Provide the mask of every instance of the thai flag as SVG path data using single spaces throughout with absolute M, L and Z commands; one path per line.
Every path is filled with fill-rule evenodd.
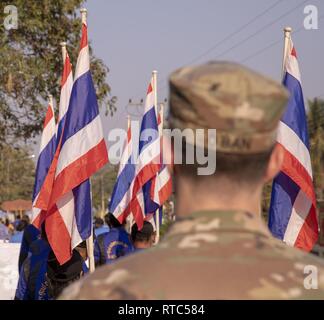
M 132 192 L 135 176 L 135 164 L 133 156 L 132 147 L 132 139 L 131 128 L 128 124 L 127 137 L 123 153 L 121 159 L 118 173 L 116 181 L 114 187 L 109 205 L 109 210 L 122 224 L 127 217 L 130 213 L 131 208 Z
M 273 235 L 288 244 L 308 251 L 312 249 L 318 238 L 318 225 L 316 211 L 316 199 L 313 185 L 308 133 L 304 101 L 301 84 L 301 80 L 296 51 L 291 40 L 290 40 L 285 61 L 285 74 L 283 83 L 290 92 L 290 99 L 286 111 L 281 120 L 279 125 L 277 141 L 280 147 L 284 149 L 285 154 L 283 166 L 279 175 L 275 178 L 272 189 L 272 193 L 269 217 L 269 227 Z
M 47 109 L 46 116 L 44 122 L 42 135 L 41 140 L 39 153 L 36 170 L 34 187 L 32 199 L 33 207 L 33 216 L 32 220 L 35 225 L 40 228 L 40 221 L 45 212 L 35 206 L 41 189 L 44 183 L 45 179 L 47 175 L 53 159 L 55 151 L 56 145 L 56 129 L 54 111 L 51 100 Z
M 51 246 L 58 260 L 62 264 L 69 260 L 71 256 L 72 249 L 84 240 L 90 237 L 92 229 L 92 210 L 89 178 L 109 161 L 103 134 L 95 90 L 90 71 L 89 50 L 87 36 L 87 26 L 83 22 L 80 50 L 76 68 L 75 76 L 68 109 L 65 115 L 65 120 L 61 137 L 53 164 L 52 176 L 48 180 L 48 186 L 43 191 L 42 196 L 38 200 L 37 206 L 48 208 L 46 220 L 46 232 Z M 70 201 L 73 193 L 74 201 Z
M 161 225 L 162 221 L 162 206 L 172 193 L 172 179 L 167 166 L 163 164 L 163 136 L 162 119 L 163 115 L 161 109 L 158 116 L 158 128 L 160 139 L 160 154 L 161 168 L 159 172 L 149 181 L 144 185 L 143 190 L 144 204 L 145 216 L 145 220 L 151 222 L 155 230 L 156 224 L 156 219 L 159 219 Z
M 140 230 L 146 217 L 145 216 L 148 212 L 147 203 L 145 206 L 145 201 L 150 198 L 150 180 L 154 178 L 159 172 L 161 168 L 161 160 L 160 139 L 155 102 L 155 90 L 153 80 L 153 76 L 148 87 L 144 113 L 141 124 L 139 144 L 139 151 L 135 171 L 135 177 L 131 207 L 131 211 L 134 217 L 134 219 Z
M 61 82 L 61 91 L 60 95 L 59 114 L 58 122 L 57 135 L 57 145 L 59 142 L 61 137 L 65 119 L 69 104 L 71 94 L 73 85 L 73 80 L 72 67 L 68 53 L 66 53 L 63 70 Z
M 154 203 L 161 207 L 167 199 L 171 196 L 172 192 L 172 178 L 168 168 L 163 162 L 163 136 L 162 119 L 163 115 L 160 111 L 158 118 L 158 126 L 160 137 L 161 152 L 160 156 L 162 167 L 160 171 L 152 180 L 151 188 L 150 193 L 150 197 Z

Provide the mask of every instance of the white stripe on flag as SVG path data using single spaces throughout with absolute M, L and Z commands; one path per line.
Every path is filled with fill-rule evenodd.
M 39 154 L 43 151 L 50 141 L 54 136 L 56 132 L 56 127 L 54 117 L 53 117 L 46 126 L 43 131 L 41 141 L 40 149 Z
M 59 111 L 59 121 L 63 118 L 66 113 L 68 109 L 70 98 L 71 93 L 73 85 L 73 80 L 72 71 L 71 71 L 64 85 L 61 90 L 60 98 Z
M 312 203 L 310 200 L 302 190 L 300 190 L 296 198 L 288 224 L 285 233 L 283 241 L 289 245 L 293 247 L 295 243 L 301 229 L 309 213 Z
M 296 58 L 296 57 L 291 54 L 294 47 L 292 40 L 290 39 L 288 47 L 287 57 L 286 64 L 286 71 L 301 83 L 301 76 L 297 59 Z
M 91 149 L 100 143 L 103 138 L 100 115 L 98 115 L 88 124 L 67 140 L 64 144 L 61 150 L 57 167 L 56 172 L 56 178 L 62 170 L 75 161 L 87 153 Z M 75 148 L 76 145 L 79 148 Z
M 311 161 L 309 152 L 307 148 L 295 132 L 288 126 L 284 122 L 280 121 L 278 130 L 277 141 L 289 151 L 303 166 L 311 177 L 312 177 Z
M 138 157 L 138 164 L 136 167 L 136 174 L 141 171 L 143 167 L 152 162 L 152 160 L 158 157 L 160 157 L 160 139 L 158 138 L 147 146 Z
M 77 62 L 75 74 L 75 81 L 84 74 L 89 71 L 90 68 L 89 63 L 89 49 L 87 44 L 85 47 L 81 49 Z

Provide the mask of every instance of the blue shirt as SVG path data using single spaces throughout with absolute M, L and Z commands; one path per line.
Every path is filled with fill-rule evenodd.
M 23 235 L 23 231 L 18 231 L 20 232 L 15 232 L 10 239 L 10 241 L 8 242 L 13 243 L 21 243 L 22 241 Z
M 100 235 L 97 238 L 94 245 L 94 256 L 96 265 L 100 265 L 107 264 L 111 263 L 118 258 L 126 255 L 133 251 L 133 245 L 132 245 L 128 234 L 124 228 L 120 227 L 121 228 L 114 228 L 110 229 L 110 231 Z
M 95 236 L 97 237 L 101 234 L 109 232 L 109 227 L 105 225 L 104 226 L 97 228 L 96 228 L 94 232 L 95 232 Z
M 7 228 L 4 224 L 0 223 L 0 240 L 5 240 L 9 239 L 9 234 Z
M 20 249 L 19 260 L 18 264 L 19 270 L 19 272 L 24 261 L 27 257 L 30 250 L 30 247 L 32 243 L 40 237 L 40 232 L 33 224 L 29 224 L 25 229 L 24 231 Z
M 48 285 L 46 280 L 47 264 L 48 256 L 51 250 L 49 244 L 45 241 L 41 239 L 38 239 L 31 244 L 31 253 L 28 257 L 24 262 L 20 271 L 18 283 L 15 296 L 15 300 L 49 300 L 50 298 L 48 292 Z

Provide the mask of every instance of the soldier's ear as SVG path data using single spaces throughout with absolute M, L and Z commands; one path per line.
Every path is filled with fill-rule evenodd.
M 276 144 L 276 145 L 273 150 L 265 173 L 264 180 L 265 183 L 270 181 L 275 178 L 275 177 L 280 171 L 281 170 L 284 159 L 284 151 L 283 147 L 279 144 Z

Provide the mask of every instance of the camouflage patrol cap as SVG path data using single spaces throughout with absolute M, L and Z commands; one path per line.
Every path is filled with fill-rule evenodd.
M 220 152 L 238 154 L 252 154 L 264 152 L 272 148 L 275 142 L 278 124 L 288 100 L 288 92 L 282 85 L 243 66 L 228 62 L 211 62 L 204 65 L 184 67 L 174 72 L 170 77 L 170 110 L 169 123 L 171 128 L 188 129 L 216 129 L 216 150 Z M 209 135 L 205 134 L 205 146 Z

